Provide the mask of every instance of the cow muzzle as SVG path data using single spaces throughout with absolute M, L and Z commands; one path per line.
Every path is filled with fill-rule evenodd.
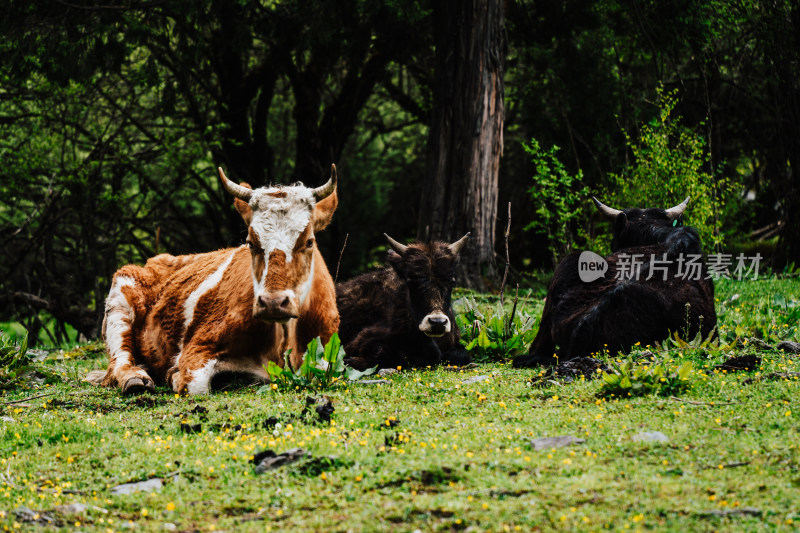
M 275 292 L 263 293 L 254 301 L 253 314 L 254 318 L 270 322 L 277 322 L 282 323 L 299 316 L 297 299 L 294 291 L 285 290 Z
M 430 337 L 440 337 L 450 332 L 451 330 L 451 326 L 449 318 L 444 313 L 436 312 L 425 316 L 419 325 L 420 331 Z

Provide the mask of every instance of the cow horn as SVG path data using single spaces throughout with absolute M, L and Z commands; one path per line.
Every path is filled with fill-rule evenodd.
M 460 239 L 449 245 L 450 250 L 456 255 L 459 253 L 470 236 L 471 232 L 468 232 Z
M 384 233 L 384 235 L 389 243 L 392 249 L 399 254 L 402 255 L 408 250 L 408 246 L 402 244 L 391 238 L 388 234 Z
M 227 178 L 222 168 L 218 167 L 219 174 L 224 187 L 231 195 L 244 201 L 249 202 L 253 194 L 253 190 L 234 183 Z
M 335 164 L 331 164 L 331 175 L 327 183 L 319 187 L 315 188 L 312 192 L 314 197 L 316 201 L 320 201 L 329 196 L 335 191 L 337 183 L 337 174 Z
M 687 196 L 685 200 L 681 203 L 671 208 L 666 210 L 666 213 L 670 220 L 674 220 L 680 217 L 683 213 L 688 205 L 690 199 L 691 198 Z
M 596 197 L 592 196 L 592 199 L 597 207 L 604 216 L 612 220 L 614 220 L 618 215 L 622 213 L 622 211 L 611 208 L 599 201 Z

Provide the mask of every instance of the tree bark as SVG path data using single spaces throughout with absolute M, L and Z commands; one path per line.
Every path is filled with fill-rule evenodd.
M 503 74 L 505 50 L 504 27 L 504 4 L 502 0 L 438 0 L 434 7 L 434 30 L 436 65 L 432 120 L 428 139 L 427 174 L 421 202 L 417 237 L 422 240 L 436 239 L 453 242 L 469 231 L 473 234 L 463 253 L 457 279 L 459 285 L 475 289 L 484 289 L 485 281 L 498 278 L 494 254 L 498 191 L 498 167 L 503 148 Z

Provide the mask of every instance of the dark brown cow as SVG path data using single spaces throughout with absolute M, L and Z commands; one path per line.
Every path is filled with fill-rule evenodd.
M 339 333 L 347 356 L 345 360 L 349 365 L 361 370 L 377 366 L 383 368 L 402 367 L 422 367 L 447 362 L 462 366 L 470 361 L 470 357 L 459 341 L 459 333 L 451 307 L 451 296 L 459 254 L 469 234 L 454 243 L 434 242 L 403 245 L 386 235 L 391 248 L 388 258 L 389 268 L 363 274 L 336 287 L 337 299 L 341 320 Z
M 627 350 L 637 343 L 645 345 L 664 340 L 673 331 L 693 338 L 699 331 L 706 338 L 716 327 L 713 281 L 706 279 L 706 269 L 702 263 L 700 239 L 695 229 L 682 226 L 682 215 L 690 199 L 668 210 L 654 208 L 617 210 L 607 207 L 595 198 L 596 207 L 613 223 L 612 255 L 604 258 L 609 267 L 604 275 L 590 282 L 581 280 L 579 252 L 568 256 L 558 265 L 548 291 L 539 331 L 527 354 L 519 356 L 513 362 L 516 367 L 546 366 L 577 357 L 587 357 L 605 350 L 614 353 Z M 699 261 L 699 279 L 679 275 L 679 269 L 687 269 L 686 260 L 693 257 Z M 631 266 L 637 258 L 641 263 L 637 277 L 616 276 L 620 271 Z

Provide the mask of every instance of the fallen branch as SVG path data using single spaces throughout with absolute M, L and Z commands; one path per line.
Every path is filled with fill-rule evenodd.
M 763 512 L 759 509 L 747 507 L 740 507 L 740 508 L 703 511 L 695 513 L 700 516 L 714 516 L 723 517 L 737 515 L 762 516 Z
M 50 392 L 52 393 L 47 393 L 29 397 L 17 400 L 6 402 L 5 402 L 1 405 L 9 405 L 21 403 L 31 400 L 40 398 L 53 395 L 57 393 L 55 392 Z
M 670 396 L 669 400 L 682 402 L 694 405 L 716 406 L 721 405 L 736 405 L 742 402 L 703 402 L 695 401 L 679 398 L 674 396 Z
M 509 246 L 508 244 L 510 232 L 511 218 L 511 202 L 508 203 L 508 221 L 506 229 L 504 234 L 505 246 L 505 268 L 504 273 L 501 284 L 500 293 L 500 298 L 501 306 L 505 305 L 504 304 L 504 291 L 510 264 L 509 250 Z
M 744 462 L 740 462 L 730 463 L 722 465 L 722 469 L 733 468 L 737 467 L 746 466 L 750 464 L 750 461 L 742 461 Z M 718 466 L 705 466 L 700 468 L 704 469 L 720 469 L 720 467 Z
M 335 284 L 338 280 L 339 269 L 341 262 L 344 250 L 345 249 L 349 233 L 347 233 L 344 240 L 343 245 L 340 251 L 339 259 L 337 263 L 336 273 L 335 274 L 334 282 Z

